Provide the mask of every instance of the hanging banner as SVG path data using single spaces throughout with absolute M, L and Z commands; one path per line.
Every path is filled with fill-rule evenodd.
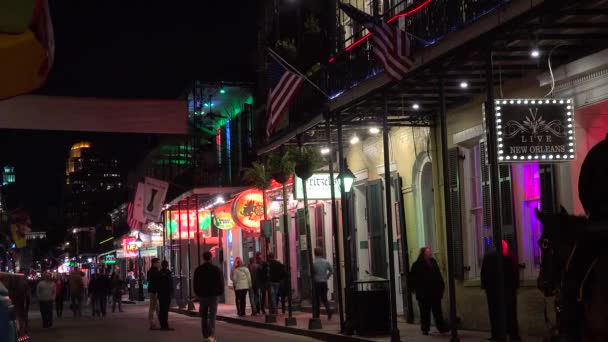
M 133 207 L 133 219 L 143 223 L 147 221 L 144 215 L 144 194 L 145 186 L 143 182 L 138 182 L 134 198 Z
M 260 223 L 264 218 L 264 206 L 263 199 L 264 201 L 263 192 L 256 190 L 248 190 L 238 195 L 233 203 L 233 208 L 232 212 L 234 221 L 243 229 L 251 231 L 259 231 L 260 227 Z M 269 205 L 267 202 L 266 208 L 268 212 Z
M 168 188 L 168 183 L 164 181 L 149 177 L 145 177 L 144 196 L 144 202 L 143 211 L 145 218 L 151 221 L 159 221 Z
M 494 124 L 496 128 L 496 140 L 498 163 L 529 162 L 560 162 L 574 160 L 575 156 L 574 105 L 572 99 L 501 99 L 495 101 L 496 118 Z
M 329 173 L 314 173 L 307 181 L 307 197 L 311 200 L 326 200 L 331 199 L 331 185 Z M 303 180 L 297 176 L 294 187 L 294 197 L 298 200 L 303 200 Z M 334 182 L 334 189 L 337 197 L 340 193 L 339 182 Z

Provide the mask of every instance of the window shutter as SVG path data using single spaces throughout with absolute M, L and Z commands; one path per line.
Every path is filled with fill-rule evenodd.
M 478 236 L 478 239 L 482 239 L 483 246 L 484 246 L 483 250 L 484 254 L 493 250 L 493 235 L 491 222 L 492 222 L 491 202 L 492 200 L 490 184 L 490 174 L 486 148 L 487 146 L 485 142 L 480 142 L 480 155 L 481 169 L 482 183 L 481 183 L 483 211 L 483 236 Z M 483 254 L 477 257 L 483 258 Z
M 375 276 L 383 278 L 387 278 L 388 274 L 387 259 L 387 246 L 385 234 L 385 223 L 384 202 L 382 196 L 382 180 L 368 182 L 367 187 L 367 201 L 369 242 L 371 261 L 371 268 L 370 273 Z
M 502 228 L 503 238 L 509 245 L 509 251 L 515 256 L 517 256 L 517 236 L 515 227 L 514 210 L 511 169 L 510 165 L 499 165 L 499 184 L 501 199 L 500 205 L 501 209 Z
M 449 208 L 452 220 L 450 229 L 452 233 L 452 239 L 454 270 L 454 276 L 458 279 L 463 279 L 464 275 L 464 253 L 462 232 L 461 209 L 460 184 L 459 181 L 459 152 L 457 147 L 448 150 L 448 159 L 449 173 L 447 176 L 451 208 Z
M 541 210 L 545 213 L 553 213 L 557 212 L 557 206 L 555 192 L 555 178 L 554 180 L 555 170 L 554 165 L 550 164 L 539 164 L 540 191 L 541 195 Z

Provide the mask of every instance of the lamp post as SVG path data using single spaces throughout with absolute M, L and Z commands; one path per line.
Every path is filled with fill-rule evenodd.
M 140 235 L 138 233 L 138 238 L 136 239 L 135 244 L 138 250 L 138 301 L 143 301 L 145 300 L 144 296 L 143 281 L 142 277 L 141 252 L 141 248 L 143 244 L 143 242 L 141 239 Z
M 352 311 L 352 302 L 351 290 L 350 288 L 352 279 L 351 258 L 351 251 L 352 251 L 350 243 L 351 239 L 349 239 L 350 229 L 348 209 L 348 197 L 350 194 L 355 178 L 355 176 L 346 164 L 345 159 L 341 159 L 340 167 L 341 171 L 338 175 L 338 181 L 340 189 L 342 203 L 341 207 L 343 226 L 343 235 L 345 279 L 345 303 L 344 307 L 345 315 L 343 331 L 348 335 L 352 335 L 354 330 L 354 325 Z

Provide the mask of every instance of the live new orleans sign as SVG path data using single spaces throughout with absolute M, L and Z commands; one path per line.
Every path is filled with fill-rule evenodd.
M 501 99 L 495 101 L 496 118 L 494 124 L 496 128 L 498 163 L 529 162 L 559 162 L 573 160 L 575 156 L 574 111 L 574 105 L 571 99 Z

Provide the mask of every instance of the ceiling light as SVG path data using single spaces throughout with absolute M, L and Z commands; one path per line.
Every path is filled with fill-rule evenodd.
M 227 91 L 223 88 L 222 88 L 219 90 L 220 94 L 225 94 L 226 92 Z
M 378 127 L 371 127 L 369 130 L 370 134 L 378 134 L 380 131 Z
M 464 89 L 467 88 L 468 88 L 468 83 L 466 81 L 462 81 L 460 84 L 460 87 Z
M 358 143 L 359 141 L 359 140 L 358 136 L 354 135 L 351 139 L 350 141 L 351 145 L 352 143 L 353 145 Z
M 540 55 L 540 51 L 536 48 L 535 48 L 531 50 L 530 55 L 530 56 L 534 58 L 538 58 Z
M 330 148 L 328 147 L 323 147 L 323 149 L 322 147 L 320 151 L 321 153 L 321 154 L 325 155 L 330 153 Z
M 412 108 L 416 110 L 419 109 L 419 104 L 415 103 L 412 105 Z

